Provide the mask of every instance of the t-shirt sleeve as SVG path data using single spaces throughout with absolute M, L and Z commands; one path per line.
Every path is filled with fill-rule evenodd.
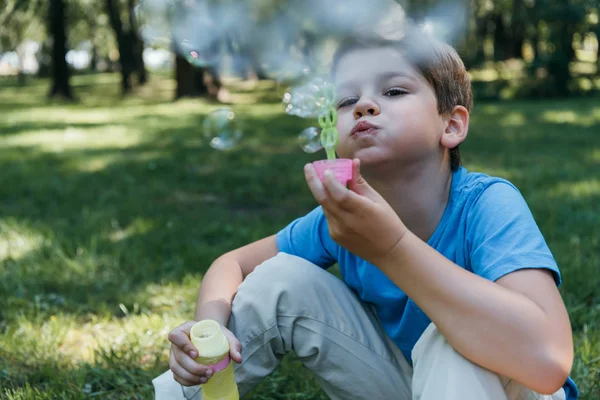
M 337 246 L 330 236 L 326 219 L 321 207 L 317 207 L 308 214 L 293 221 L 276 235 L 277 246 L 279 251 L 303 258 L 323 268 L 328 268 L 336 262 Z
M 467 230 L 467 243 L 473 272 L 487 279 L 494 281 L 516 270 L 532 268 L 546 269 L 551 271 L 557 285 L 561 284 L 561 276 L 555 260 L 525 200 L 516 187 L 506 181 L 494 183 L 485 188 L 469 210 Z

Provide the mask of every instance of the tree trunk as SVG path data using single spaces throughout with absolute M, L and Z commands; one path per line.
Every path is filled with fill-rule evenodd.
M 493 39 L 494 45 L 494 61 L 502 61 L 507 58 L 506 49 L 507 40 L 506 35 L 506 31 L 505 27 L 504 20 L 502 13 L 496 13 L 493 20 L 495 26 Z
M 597 68 L 596 72 L 599 77 L 600 77 L 600 25 L 597 25 L 595 34 L 598 42 L 597 43 L 597 55 L 596 53 L 597 59 Z
M 531 46 L 531 48 L 533 53 L 532 64 L 537 65 L 539 61 L 539 30 L 538 26 L 539 24 L 538 20 L 539 16 L 538 9 L 539 11 L 539 6 L 536 1 L 532 7 L 527 7 L 525 17 L 525 35 Z
M 570 70 L 570 63 L 573 61 L 575 53 L 572 43 L 575 30 L 573 24 L 568 21 L 561 21 L 555 28 L 556 32 L 553 31 L 551 37 L 555 43 L 556 49 L 553 53 L 548 63 L 548 72 L 553 82 L 553 86 L 557 94 L 561 96 L 567 96 L 569 93 L 569 85 L 572 78 Z
M 488 34 L 488 27 L 489 23 L 488 18 L 484 16 L 485 17 L 475 17 L 475 26 L 472 32 L 471 37 L 468 42 L 469 44 L 467 51 L 469 53 L 468 62 L 469 66 L 472 67 L 477 66 L 484 62 L 486 58 L 484 45 Z
M 90 64 L 90 70 L 94 72 L 97 72 L 98 68 L 98 53 L 97 46 L 93 41 L 92 43 L 91 55 Z
M 19 86 L 25 86 L 26 82 L 26 76 L 24 72 L 24 61 L 25 53 L 22 45 L 20 44 L 19 44 L 16 49 L 16 53 L 18 60 L 18 70 L 17 81 Z
M 525 41 L 526 25 L 525 16 L 526 18 L 525 6 L 522 0 L 513 0 L 513 5 L 511 25 L 511 45 L 509 57 L 519 58 L 523 58 L 523 45 Z
M 70 76 L 69 68 L 66 61 L 67 46 L 66 43 L 66 20 L 65 5 L 63 0 L 50 0 L 49 9 L 49 29 L 52 40 L 51 67 L 52 84 L 49 94 L 50 97 L 63 97 L 69 99 L 73 99 L 72 91 L 69 80 Z
M 96 39 L 97 26 L 96 19 L 93 15 L 89 15 L 86 19 L 88 21 L 90 37 L 91 47 L 90 65 L 89 69 L 93 72 L 97 72 L 98 66 L 98 48 L 97 44 Z
M 266 80 L 269 78 L 267 73 L 256 57 L 257 56 L 252 56 L 252 68 L 253 68 L 256 75 L 257 79 L 262 80 Z
M 175 65 L 176 91 L 175 98 L 178 99 L 184 97 L 201 97 L 206 95 L 209 93 L 208 88 L 204 81 L 204 68 L 197 68 L 192 65 L 183 57 L 179 55 L 176 55 Z
M 143 86 L 148 80 L 148 74 L 145 66 L 143 57 L 144 43 L 140 36 L 138 26 L 135 15 L 135 4 L 134 0 L 128 0 L 129 16 L 129 23 L 132 47 L 133 63 L 138 79 L 138 83 Z
M 536 66 L 539 62 L 540 58 L 540 54 L 539 45 L 540 47 L 539 38 L 539 25 L 536 20 L 536 22 L 533 28 L 533 33 L 531 39 L 531 44 L 533 51 L 533 62 Z
M 119 52 L 119 61 L 121 69 L 122 79 L 122 94 L 124 95 L 130 92 L 132 88 L 131 79 L 131 75 L 133 68 L 133 58 L 131 40 L 130 36 L 124 32 L 119 10 L 113 0 L 105 0 L 105 4 L 110 23 L 115 33 Z

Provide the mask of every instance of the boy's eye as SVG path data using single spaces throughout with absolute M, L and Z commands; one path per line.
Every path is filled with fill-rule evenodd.
M 408 91 L 405 90 L 400 88 L 390 88 L 384 93 L 386 96 L 390 96 L 390 97 L 403 95 L 408 94 Z
M 341 108 L 349 106 L 356 103 L 358 99 L 354 98 L 343 98 L 338 104 L 338 109 Z

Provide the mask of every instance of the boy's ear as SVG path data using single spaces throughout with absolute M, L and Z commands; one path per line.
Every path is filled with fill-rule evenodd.
M 463 142 L 466 138 L 468 133 L 469 121 L 470 116 L 468 110 L 463 106 L 454 106 L 451 114 L 447 117 L 445 130 L 439 142 L 445 147 L 449 149 L 454 148 Z

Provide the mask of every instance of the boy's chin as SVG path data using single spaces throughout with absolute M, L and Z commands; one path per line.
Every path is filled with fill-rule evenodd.
M 386 152 L 380 152 L 381 149 L 373 148 L 363 148 L 344 158 L 348 158 L 352 159 L 356 158 L 360 160 L 361 167 L 373 166 L 381 164 L 386 164 L 393 160 L 390 159 L 391 154 L 387 154 Z

